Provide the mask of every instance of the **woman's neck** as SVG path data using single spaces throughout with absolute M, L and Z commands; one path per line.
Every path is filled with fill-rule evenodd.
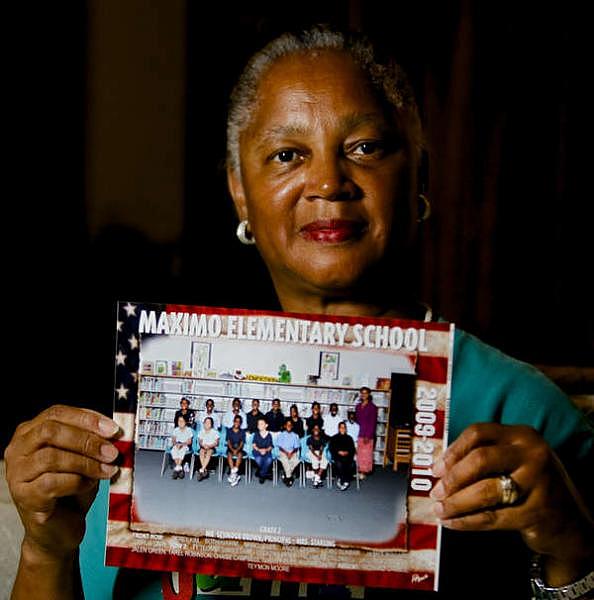
M 400 301 L 388 299 L 377 301 L 375 297 L 346 298 L 325 296 L 317 294 L 310 294 L 306 293 L 296 294 L 292 291 L 284 294 L 282 289 L 276 288 L 283 311 L 308 314 L 312 313 L 334 315 L 402 318 L 424 320 L 426 311 L 426 307 L 420 302 L 406 300 Z

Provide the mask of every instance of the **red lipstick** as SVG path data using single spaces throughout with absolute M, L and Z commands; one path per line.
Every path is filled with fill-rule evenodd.
M 365 227 L 364 223 L 359 221 L 344 219 L 321 219 L 309 223 L 301 228 L 300 233 L 307 240 L 321 243 L 334 244 L 343 242 L 360 237 Z

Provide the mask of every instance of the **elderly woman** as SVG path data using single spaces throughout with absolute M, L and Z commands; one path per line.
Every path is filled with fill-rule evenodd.
M 243 243 L 255 243 L 266 264 L 284 311 L 429 319 L 431 313 L 408 297 L 405 275 L 419 215 L 421 131 L 415 102 L 401 71 L 393 62 L 380 62 L 370 45 L 337 33 L 316 29 L 299 36 L 285 34 L 251 59 L 233 93 L 228 124 L 228 183 L 240 220 L 238 236 Z M 466 333 L 456 333 L 450 430 L 453 442 L 435 468 L 434 510 L 450 533 L 443 538 L 441 585 L 448 598 L 528 597 L 528 556 L 535 552 L 541 559 L 534 586 L 569 586 L 569 593 L 559 588 L 557 597 L 577 597 L 577 585 L 593 568 L 592 522 L 585 503 L 570 478 L 589 473 L 586 460 L 592 453 L 592 431 L 562 393 L 534 370 L 489 348 Z M 84 515 L 92 503 L 97 481 L 113 475 L 115 423 L 93 412 L 56 406 L 19 427 L 6 453 L 9 485 L 26 530 L 13 597 L 75 597 L 78 589 L 78 548 L 85 531 Z M 96 597 L 105 597 L 117 570 L 102 568 L 104 515 L 94 508 L 81 558 L 84 585 Z M 368 590 L 368 597 L 381 597 L 381 590 Z M 386 597 L 407 597 L 399 591 Z

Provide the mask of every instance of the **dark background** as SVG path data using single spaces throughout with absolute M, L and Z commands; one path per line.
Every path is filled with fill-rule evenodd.
M 15 40 L 11 44 L 8 125 L 15 133 L 7 169 L 16 180 L 4 202 L 5 260 L 10 386 L 5 387 L 6 402 L 15 417 L 3 420 L 3 446 L 17 423 L 56 401 L 87 406 L 109 413 L 112 405 L 115 301 L 121 299 L 276 308 L 268 279 L 254 249 L 240 246 L 234 235 L 236 222 L 226 190 L 223 170 L 226 98 L 247 56 L 278 32 L 317 20 L 365 29 L 395 50 L 416 88 L 425 123 L 430 161 L 429 193 L 434 209 L 421 238 L 419 295 L 447 319 L 513 355 L 541 365 L 594 366 L 594 332 L 591 295 L 592 223 L 587 219 L 592 165 L 582 148 L 591 110 L 580 103 L 589 72 L 585 67 L 584 13 L 571 3 L 560 4 L 451 1 L 388 2 L 355 0 L 289 4 L 274 2 L 219 3 L 218 8 L 197 1 L 91 0 L 41 6 L 24 4 L 19 15 L 10 20 Z

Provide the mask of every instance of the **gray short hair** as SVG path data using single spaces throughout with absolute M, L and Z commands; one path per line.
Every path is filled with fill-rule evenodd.
M 372 84 L 389 104 L 395 107 L 412 148 L 418 156 L 423 146 L 421 125 L 417 106 L 412 89 L 402 68 L 391 59 L 381 62 L 377 59 L 377 53 L 373 44 L 365 37 L 334 30 L 318 25 L 298 34 L 285 33 L 276 38 L 250 58 L 231 94 L 227 122 L 227 166 L 238 174 L 240 162 L 239 138 L 242 132 L 249 124 L 253 114 L 258 87 L 263 75 L 278 59 L 293 54 L 306 53 L 318 50 L 337 50 L 347 53 L 367 73 Z

